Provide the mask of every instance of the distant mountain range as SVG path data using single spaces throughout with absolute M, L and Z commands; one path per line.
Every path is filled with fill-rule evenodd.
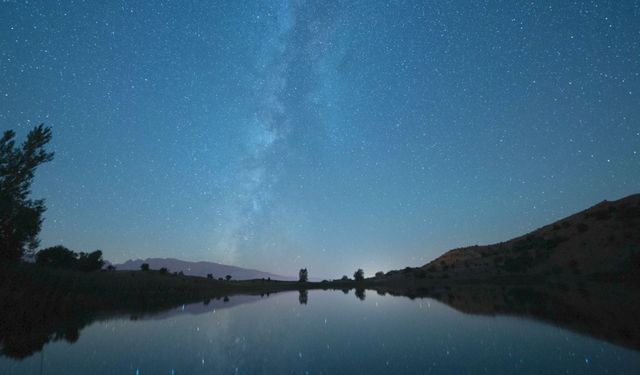
M 420 267 L 388 272 L 382 279 L 392 278 L 439 279 L 478 279 L 509 276 L 556 276 L 571 277 L 590 276 L 613 277 L 637 277 L 640 273 L 640 193 L 615 201 L 604 201 L 592 207 L 508 241 L 490 245 L 472 246 L 450 250 L 434 260 Z
M 129 260 L 121 264 L 114 264 L 117 270 L 140 270 L 140 266 L 144 263 L 149 264 L 150 268 L 156 270 L 165 267 L 171 272 L 182 272 L 186 275 L 205 277 L 209 274 L 213 274 L 214 278 L 224 277 L 229 274 L 235 280 L 243 280 L 269 278 L 273 280 L 281 280 L 288 281 L 297 280 L 297 277 L 284 276 L 256 270 L 220 264 L 219 263 L 202 261 L 196 262 L 191 262 L 170 258 L 149 258 L 142 260 L 143 259 Z

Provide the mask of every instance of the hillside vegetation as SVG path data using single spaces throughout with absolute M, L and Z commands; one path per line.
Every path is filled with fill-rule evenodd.
M 615 201 L 604 201 L 590 208 L 521 236 L 505 242 L 483 246 L 472 246 L 451 250 L 432 261 L 420 267 L 388 272 L 384 278 L 447 279 L 451 278 L 466 279 L 501 277 L 541 276 L 620 278 L 633 278 L 640 273 L 640 193 Z

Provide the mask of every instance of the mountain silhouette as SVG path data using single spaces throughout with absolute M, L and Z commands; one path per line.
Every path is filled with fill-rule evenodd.
M 221 264 L 213 262 L 208 262 L 204 261 L 194 262 L 185 261 L 173 258 L 148 258 L 143 260 L 141 259 L 129 260 L 121 264 L 115 264 L 116 270 L 140 270 L 140 266 L 144 263 L 148 263 L 151 269 L 156 270 L 163 268 L 167 268 L 169 272 L 182 272 L 186 275 L 205 277 L 211 273 L 215 279 L 229 275 L 235 280 L 243 280 L 269 278 L 273 280 L 293 281 L 298 279 L 295 277 L 285 276 L 262 271 Z

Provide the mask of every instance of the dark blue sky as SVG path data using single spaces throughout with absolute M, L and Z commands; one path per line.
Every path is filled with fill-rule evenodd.
M 165 257 L 216 261 L 291 275 L 305 265 L 312 276 L 337 277 L 362 267 L 367 273 L 425 263 L 449 248 L 506 240 L 605 199 L 615 199 L 640 191 L 640 1 L 485 1 L 381 2 L 365 1 L 195 2 L 125 1 L 3 1 L 0 5 L 0 129 L 16 129 L 21 137 L 40 121 L 53 127 L 55 160 L 39 169 L 33 195 L 46 198 L 48 209 L 41 237 L 43 247 L 60 243 L 76 250 L 102 249 L 107 259 L 117 262 L 139 257 Z

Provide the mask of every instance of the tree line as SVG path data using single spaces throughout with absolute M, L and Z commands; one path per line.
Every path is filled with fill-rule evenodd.
M 305 268 L 303 268 L 299 270 L 299 282 L 308 282 L 308 270 Z M 364 272 L 362 269 L 358 269 L 354 272 L 353 276 L 353 280 L 358 281 L 363 281 L 364 279 Z M 345 275 L 339 280 L 342 281 L 347 281 L 351 280 Z M 380 272 L 378 272 L 375 276 L 379 276 Z

